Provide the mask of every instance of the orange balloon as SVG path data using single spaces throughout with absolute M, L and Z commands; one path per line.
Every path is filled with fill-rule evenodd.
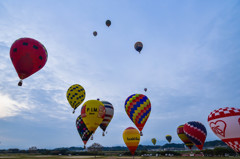
M 140 140 L 140 134 L 138 130 L 132 127 L 128 127 L 128 128 L 124 130 L 123 135 L 123 139 L 126 145 L 130 151 L 132 155 L 134 155 L 137 148 L 139 144 Z

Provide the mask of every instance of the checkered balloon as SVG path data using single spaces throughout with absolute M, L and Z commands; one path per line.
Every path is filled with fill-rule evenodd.
M 208 122 L 210 127 L 215 134 L 216 135 L 224 142 L 235 151 L 239 153 L 240 153 L 240 109 L 232 107 L 224 107 L 226 108 L 221 108 L 213 111 L 209 114 L 208 118 Z

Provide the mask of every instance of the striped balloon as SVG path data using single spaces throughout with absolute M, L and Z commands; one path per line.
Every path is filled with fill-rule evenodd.
M 114 110 L 113 106 L 110 102 L 106 101 L 101 101 L 105 107 L 106 112 L 103 120 L 101 124 L 100 123 L 100 128 L 104 131 L 103 134 L 104 137 L 104 133 L 112 118 L 114 114 Z
M 202 150 L 207 134 L 207 132 L 205 126 L 201 123 L 197 121 L 191 121 L 187 123 L 186 123 L 183 128 L 184 132 L 189 139 L 195 144 L 198 149 Z
M 184 126 L 185 125 L 180 125 L 179 127 L 178 125 L 177 132 L 177 133 L 179 137 L 190 150 L 193 146 L 194 145 L 192 141 L 191 143 L 191 139 L 190 141 L 184 132 L 183 128 Z
M 139 130 L 141 135 L 142 135 L 142 132 L 141 132 L 146 122 L 147 121 L 151 111 L 151 105 L 150 101 L 147 96 L 146 96 L 142 94 L 133 94 L 126 99 L 125 104 L 125 110 L 130 119 L 131 119 L 136 126 Z

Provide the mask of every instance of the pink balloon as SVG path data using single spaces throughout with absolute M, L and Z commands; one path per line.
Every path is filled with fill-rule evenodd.
M 208 122 L 210 127 L 215 134 L 216 135 L 224 142 L 235 151 L 239 153 L 240 151 L 240 109 L 232 107 L 224 107 L 226 108 L 222 108 L 212 111 L 208 117 Z

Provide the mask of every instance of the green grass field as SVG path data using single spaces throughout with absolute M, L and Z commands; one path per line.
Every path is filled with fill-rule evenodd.
M 96 157 L 94 156 L 64 156 L 46 155 L 0 155 L 0 159 L 34 159 L 93 159 Z M 133 158 L 136 159 L 186 159 L 214 159 L 225 158 L 240 159 L 240 156 L 236 157 L 143 157 L 137 156 Z M 101 156 L 96 156 L 97 159 L 132 159 L 132 157 L 124 156 L 120 157 L 116 156 L 105 156 L 107 157 Z

